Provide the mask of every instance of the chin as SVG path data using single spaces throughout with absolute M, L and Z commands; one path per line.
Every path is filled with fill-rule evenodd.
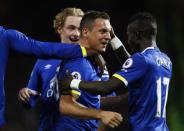
M 104 53 L 106 51 L 105 47 L 104 49 L 99 50 L 100 53 Z

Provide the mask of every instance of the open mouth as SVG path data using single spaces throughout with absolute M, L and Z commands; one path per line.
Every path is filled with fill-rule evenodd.
M 105 47 L 108 43 L 109 42 L 102 42 L 102 43 Z
M 70 39 L 69 37 L 70 41 L 75 42 L 79 41 L 79 37 L 70 37 Z

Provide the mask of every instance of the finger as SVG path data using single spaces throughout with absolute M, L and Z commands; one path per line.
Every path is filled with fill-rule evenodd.
M 28 101 L 29 97 L 30 96 L 26 94 L 29 94 L 27 92 L 29 91 L 23 90 L 25 91 L 21 91 L 21 93 L 20 93 L 22 98 L 26 101 Z
M 109 123 L 106 125 L 112 128 L 116 128 L 115 127 L 112 123 Z
M 109 122 L 109 124 L 115 126 L 113 127 L 117 127 L 119 124 L 112 120 Z
M 112 27 L 110 34 L 112 39 L 113 37 L 114 39 L 115 35 L 113 28 Z
M 24 93 L 24 96 L 27 101 L 30 97 L 29 90 L 27 88 Z
M 39 95 L 41 94 L 37 91 L 30 89 L 28 90 L 30 95 L 35 95 L 33 96 L 38 95 Z
M 123 117 L 120 115 L 122 114 L 116 113 L 116 117 L 115 117 L 118 121 L 122 122 L 123 121 Z
M 120 125 L 121 121 L 120 121 L 116 118 L 111 121 L 113 121 L 119 125 Z
M 31 91 L 28 89 L 26 89 L 25 92 L 26 99 L 29 99 L 30 97 Z
M 21 93 L 19 93 L 19 100 L 20 100 L 25 103 L 27 103 L 26 99 L 23 97 Z

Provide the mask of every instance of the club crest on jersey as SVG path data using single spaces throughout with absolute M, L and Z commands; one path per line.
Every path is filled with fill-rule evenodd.
M 128 58 L 123 65 L 122 68 L 126 69 L 127 68 L 131 67 L 133 63 L 133 62 L 132 58 Z
M 50 64 L 48 64 L 44 66 L 44 69 L 49 69 L 53 66 Z
M 70 75 L 72 75 L 74 79 L 79 79 L 80 81 L 81 77 L 81 74 L 78 72 L 72 72 L 72 74 Z

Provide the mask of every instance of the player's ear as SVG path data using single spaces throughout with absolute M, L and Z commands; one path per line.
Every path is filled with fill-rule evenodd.
M 62 27 L 59 26 L 57 29 L 57 33 L 60 34 L 62 33 Z
M 82 36 L 85 36 L 83 37 L 87 36 L 88 32 L 88 28 L 82 28 Z

